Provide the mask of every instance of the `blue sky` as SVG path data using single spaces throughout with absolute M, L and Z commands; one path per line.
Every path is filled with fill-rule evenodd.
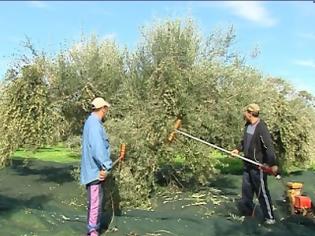
M 297 88 L 309 91 L 315 95 L 315 3 L 308 1 L 285 2 L 279 1 L 274 2 L 270 1 L 263 2 L 259 1 L 249 2 L 243 1 L 239 2 L 231 1 L 226 2 L 204 1 L 197 2 L 187 1 L 156 1 L 152 2 L 140 1 L 126 1 L 120 2 L 116 1 L 56 2 L 26 1 L 8 2 L 0 2 L 0 78 L 3 78 L 5 72 L 16 56 L 22 54 L 25 50 L 22 46 L 25 36 L 29 37 L 37 49 L 41 49 L 53 55 L 61 49 L 69 46 L 80 39 L 82 34 L 86 35 L 95 34 L 102 38 L 114 38 L 120 46 L 135 47 L 140 39 L 140 27 L 153 23 L 156 19 L 192 17 L 199 26 L 202 33 L 206 35 L 220 28 L 225 29 L 233 24 L 237 35 L 236 41 L 233 48 L 248 58 L 248 63 L 253 65 L 266 75 L 280 76 L 287 80 Z M 256 46 L 261 52 L 257 58 L 251 59 L 249 55 Z

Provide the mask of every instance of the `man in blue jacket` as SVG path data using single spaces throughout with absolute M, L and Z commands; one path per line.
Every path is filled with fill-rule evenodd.
M 239 147 L 231 152 L 234 154 L 238 154 L 243 151 L 245 157 L 252 160 L 269 166 L 274 174 L 276 174 L 278 170 L 276 159 L 271 137 L 266 124 L 259 116 L 260 109 L 257 104 L 249 104 L 244 111 L 244 118 L 246 122 L 244 131 L 244 135 Z M 265 224 L 274 224 L 275 222 L 271 199 L 267 183 L 267 174 L 260 168 L 248 162 L 244 162 L 244 166 L 242 186 L 242 194 L 241 205 L 244 215 L 253 215 L 254 209 L 253 198 L 255 192 L 257 196 L 265 219 Z
M 112 167 L 112 161 L 110 158 L 110 147 L 107 135 L 103 126 L 104 119 L 111 105 L 102 98 L 98 97 L 92 101 L 92 112 L 86 121 L 84 125 L 82 145 L 82 153 L 80 177 L 81 184 L 86 186 L 88 199 L 88 204 L 87 225 L 88 231 L 87 235 L 92 236 L 99 236 L 100 224 L 103 201 L 103 187 L 102 183 L 110 172 Z

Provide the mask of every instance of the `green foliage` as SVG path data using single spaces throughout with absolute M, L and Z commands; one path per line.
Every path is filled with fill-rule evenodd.
M 269 113 L 268 115 L 272 136 L 274 140 L 276 149 L 280 162 L 282 165 L 283 169 L 287 169 L 293 165 L 299 167 L 305 166 L 305 164 L 309 164 L 314 161 L 314 155 L 312 151 L 314 147 L 314 126 L 315 118 L 314 107 L 312 104 L 312 96 L 304 92 L 297 93 L 290 85 L 281 79 L 271 78 L 268 81 L 269 85 L 273 86 L 278 92 L 273 94 L 271 97 L 268 110 L 266 109 Z
M 94 35 L 89 39 L 83 39 L 67 51 L 60 53 L 53 62 L 50 69 L 51 87 L 56 100 L 61 108 L 61 113 L 68 124 L 65 140 L 69 134 L 80 135 L 83 123 L 90 110 L 90 101 L 97 96 L 101 96 L 106 98 L 115 105 L 116 101 L 117 91 L 121 83 L 123 72 L 123 57 L 115 43 L 111 41 L 107 40 L 99 42 Z
M 45 58 L 38 57 L 34 64 L 21 66 L 20 71 L 12 72 L 8 75 L 4 90 L 3 98 L 1 106 L 1 121 L 2 125 L 0 129 L 1 136 L 0 141 L 2 147 L 0 164 L 5 165 L 9 159 L 10 155 L 19 147 L 31 149 L 35 149 L 45 144 L 52 144 L 57 140 L 61 131 L 54 125 L 63 121 L 59 113 L 58 109 L 50 98 L 48 81 L 45 72 Z
M 243 130 L 242 108 L 253 101 L 262 107 L 262 117 L 267 123 L 272 135 L 278 157 L 283 168 L 314 162 L 315 124 L 314 97 L 304 91 L 297 92 L 282 79 L 265 77 L 261 72 L 247 65 L 245 58 L 234 51 L 232 47 L 236 36 L 232 27 L 224 31 L 215 31 L 205 39 L 191 19 L 185 21 L 177 20 L 168 20 L 156 23 L 144 28 L 139 45 L 134 51 L 121 50 L 114 41 L 101 40 L 96 37 L 84 38 L 68 50 L 63 51 L 50 60 L 42 56 L 34 55 L 32 62 L 8 73 L 7 80 L 1 87 L 1 115 L 0 120 L 4 126 L 0 128 L 0 163 L 4 164 L 13 151 L 21 147 L 31 149 L 47 145 L 55 141 L 65 141 L 70 146 L 79 148 L 80 138 L 83 124 L 90 110 L 90 101 L 97 96 L 102 96 L 112 104 L 105 126 L 108 132 L 112 149 L 112 159 L 117 158 L 119 143 L 127 143 L 127 159 L 114 173 L 115 181 L 118 185 L 123 206 L 148 207 L 148 200 L 156 188 L 155 174 L 167 166 L 172 170 L 167 178 L 176 178 L 180 186 L 195 180 L 195 186 L 206 185 L 211 177 L 218 173 L 218 169 L 223 172 L 240 169 L 240 162 L 232 161 L 217 157 L 217 152 L 202 144 L 178 135 L 175 143 L 169 144 L 166 140 L 173 127 L 176 118 L 182 118 L 182 130 L 226 149 L 232 149 L 238 144 Z

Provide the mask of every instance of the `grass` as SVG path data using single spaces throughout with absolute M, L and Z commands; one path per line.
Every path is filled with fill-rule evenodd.
M 12 158 L 15 159 L 38 159 L 42 161 L 48 161 L 62 163 L 68 163 L 79 162 L 80 160 L 80 154 L 68 148 L 61 146 L 55 146 L 53 147 L 48 147 L 39 149 L 34 152 L 26 150 L 19 150 L 15 152 Z
M 309 170 L 311 170 L 315 171 L 315 163 L 312 163 L 309 168 Z
M 221 174 L 241 174 L 243 170 L 243 161 L 238 158 L 229 156 L 218 151 L 213 151 L 211 154 L 211 158 L 215 160 L 215 164 L 214 167 L 219 170 Z
M 215 163 L 214 166 L 217 169 L 223 174 L 241 174 L 243 170 L 243 161 L 237 158 L 232 158 L 229 156 L 218 151 L 215 150 L 210 153 L 208 158 L 209 158 Z M 185 157 L 180 154 L 175 154 L 173 160 L 173 164 L 177 165 L 181 165 L 180 166 L 185 164 Z
M 57 145 L 59 146 L 49 147 L 39 149 L 34 152 L 26 150 L 19 150 L 14 153 L 13 159 L 38 159 L 44 161 L 48 161 L 60 163 L 71 163 L 80 161 L 80 153 L 76 152 L 69 148 L 65 147 L 62 145 Z M 223 174 L 238 174 L 242 173 L 242 168 L 243 164 L 242 161 L 237 158 L 232 158 L 226 155 L 216 151 L 215 151 L 210 154 L 209 158 L 213 159 L 215 163 L 215 168 L 219 170 Z M 313 164 L 303 169 L 299 167 L 291 167 L 286 172 L 290 173 L 295 171 L 304 170 L 306 169 L 315 171 L 315 162 Z M 182 165 L 185 163 L 185 158 L 179 154 L 175 155 L 173 160 L 173 164 Z
M 290 166 L 285 172 L 285 174 L 288 174 L 296 172 L 308 170 L 309 171 L 315 171 L 315 164 L 311 164 L 303 167 L 299 166 Z

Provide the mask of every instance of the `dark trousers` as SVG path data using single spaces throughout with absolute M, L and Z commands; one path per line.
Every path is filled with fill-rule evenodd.
M 241 210 L 244 215 L 253 215 L 254 208 L 253 199 L 255 193 L 258 199 L 265 219 L 274 219 L 274 215 L 273 212 L 271 199 L 267 184 L 267 174 L 263 173 L 263 171 L 256 168 L 245 168 L 243 174 L 242 189 Z

